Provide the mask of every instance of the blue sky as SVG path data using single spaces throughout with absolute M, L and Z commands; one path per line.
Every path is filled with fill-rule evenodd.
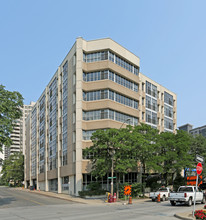
M 106 0 L 102 1 L 92 0 L 80 0 L 76 1 L 64 0 L 5 0 L 7 1 L 0 0 L 0 7 L 0 83 L 7 87 L 5 88 L 12 91 L 18 91 L 24 96 L 25 105 L 37 100 L 78 36 L 82 36 L 86 40 L 109 37 L 128 49 L 140 58 L 140 71 L 149 77 L 177 94 L 177 126 L 189 123 L 196 127 L 201 126 L 206 124 L 206 104 L 205 100 L 206 90 L 206 76 L 205 72 L 206 54 L 206 1 L 202 0 L 126 0 Z

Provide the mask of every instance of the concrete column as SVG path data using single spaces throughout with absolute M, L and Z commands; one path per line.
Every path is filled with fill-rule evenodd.
M 75 195 L 78 196 L 78 192 L 82 190 L 82 70 L 83 52 L 82 47 L 83 43 L 83 39 L 82 38 L 78 38 L 76 41 L 76 158 L 75 162 L 76 168 L 76 174 L 74 178 L 75 184 L 77 186 L 74 186 L 75 191 Z M 69 182 L 72 183 L 72 181 Z

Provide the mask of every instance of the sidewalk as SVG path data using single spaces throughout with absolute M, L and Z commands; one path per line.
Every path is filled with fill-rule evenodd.
M 184 213 L 180 213 L 173 215 L 176 217 L 180 219 L 187 220 L 195 220 L 196 219 L 194 216 L 194 219 L 191 212 L 186 212 Z
M 69 195 L 67 194 L 60 194 L 52 192 L 48 192 L 35 190 L 24 189 L 20 188 L 16 188 L 16 189 L 29 192 L 32 193 L 40 194 L 46 196 L 61 199 L 78 203 L 87 204 L 97 204 L 101 205 L 105 204 L 112 205 L 124 205 L 125 203 L 128 204 L 128 198 L 126 201 L 122 200 L 120 200 L 114 203 L 110 203 L 106 202 L 105 203 L 106 197 L 102 199 L 94 199 L 90 198 L 86 199 Z M 139 203 L 151 200 L 147 198 L 145 199 L 136 199 L 132 200 L 132 203 Z

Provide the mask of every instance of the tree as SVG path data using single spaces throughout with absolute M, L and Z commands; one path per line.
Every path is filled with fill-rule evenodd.
M 132 147 L 132 152 L 136 159 L 136 164 L 138 163 L 139 164 L 139 168 L 140 174 L 144 177 L 145 177 L 146 172 L 148 173 L 155 170 L 155 171 L 159 171 L 161 167 L 159 163 L 158 156 L 159 147 L 158 142 L 158 136 L 159 130 L 155 129 L 148 125 L 141 123 L 140 125 L 133 127 L 131 131 L 130 144 Z M 140 180 L 142 183 L 142 176 L 140 176 L 141 180 Z M 144 186 L 142 190 L 144 194 Z M 143 179 L 143 183 L 144 182 L 144 178 Z
M 22 114 L 21 109 L 20 109 L 23 105 L 23 99 L 22 95 L 18 92 L 15 91 L 13 92 L 6 90 L 4 86 L 2 85 L 0 85 L 0 150 L 2 153 L 2 147 L 3 145 L 10 146 L 12 142 L 10 138 L 10 133 L 12 132 L 14 124 L 15 124 L 15 120 L 20 118 Z
M 99 130 L 95 132 L 92 136 L 93 145 L 85 150 L 84 153 L 86 155 L 92 154 L 93 158 L 91 159 L 92 163 L 92 175 L 98 177 L 102 177 L 110 173 L 116 173 L 117 177 L 117 191 L 118 189 L 118 183 L 119 173 L 127 173 L 129 169 L 133 169 L 136 165 L 136 160 L 132 159 L 132 148 L 129 141 L 128 136 L 128 129 L 116 129 L 112 128 L 112 129 L 103 130 Z
M 201 135 L 197 135 L 193 137 L 191 134 L 190 138 L 191 136 L 191 155 L 192 153 L 194 163 L 197 164 L 196 160 L 195 162 L 196 155 L 200 155 L 201 156 L 206 160 L 206 139 L 205 137 Z M 204 162 L 203 166 L 203 170 L 202 175 L 205 176 L 206 176 L 206 165 Z
M 166 183 L 165 183 L 167 186 L 168 182 L 168 175 L 171 174 L 173 180 L 173 176 L 175 173 L 177 174 L 181 172 L 184 168 L 187 168 L 193 166 L 191 160 L 192 162 L 192 156 L 190 150 L 191 144 L 190 137 L 187 133 L 183 131 L 177 130 L 176 134 L 169 132 L 162 132 L 159 136 L 159 141 L 160 149 L 159 154 L 160 158 L 161 166 L 162 167 L 161 172 Z
M 10 181 L 12 181 L 16 187 L 16 185 L 21 185 L 24 179 L 24 157 L 22 153 L 20 151 L 19 153 L 15 153 L 15 154 L 10 156 L 8 160 L 4 160 L 1 173 L 2 173 L 2 177 L 1 178 L 4 184 L 9 184 Z
M 133 131 L 132 132 L 132 137 L 130 140 L 132 141 L 133 151 L 136 155 L 136 159 L 140 162 L 144 173 L 148 172 L 152 169 L 153 170 L 159 170 L 158 159 L 157 154 L 159 149 L 158 140 L 158 135 L 159 131 L 146 124 L 141 123 L 140 125 L 134 127 Z

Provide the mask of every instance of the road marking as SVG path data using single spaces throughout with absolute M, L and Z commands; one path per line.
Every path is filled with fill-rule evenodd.
M 46 205 L 42 203 L 33 200 L 28 200 L 28 201 L 31 201 L 32 202 L 40 205 Z M 27 200 L 27 199 L 26 199 Z

